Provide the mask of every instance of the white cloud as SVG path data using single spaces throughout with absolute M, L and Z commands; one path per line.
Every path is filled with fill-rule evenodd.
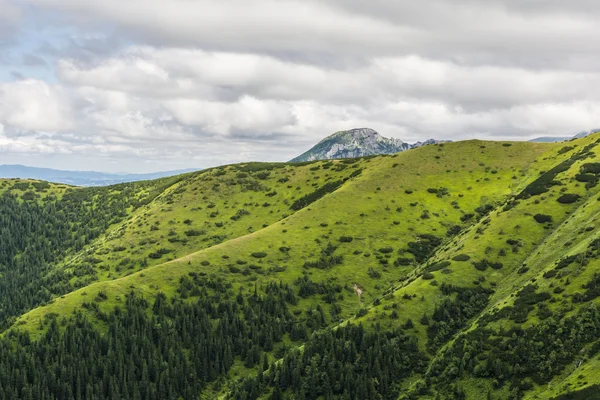
M 0 83 L 0 150 L 4 159 L 9 154 L 69 154 L 68 160 L 85 160 L 120 170 L 161 169 L 211 165 L 247 160 L 287 160 L 333 131 L 364 126 L 372 127 L 384 135 L 414 141 L 432 137 L 450 139 L 481 137 L 524 139 L 539 135 L 563 135 L 599 126 L 600 96 L 600 60 L 596 55 L 600 37 L 596 34 L 600 5 L 590 0 L 527 2 L 512 0 L 436 0 L 395 2 L 386 0 L 257 0 L 250 3 L 239 0 L 103 1 L 57 0 L 25 0 L 28 8 L 0 0 L 0 21 L 14 34 L 22 25 L 14 25 L 26 9 L 35 10 L 43 54 L 37 54 L 28 35 L 26 49 L 16 53 L 45 59 L 57 76 L 43 75 L 30 79 Z M 40 31 L 53 37 L 49 42 L 42 40 Z M 28 76 L 26 67 L 18 73 Z
M 215 102 L 187 99 L 181 99 L 171 100 L 164 103 L 165 108 L 177 119 L 183 124 L 199 126 L 203 131 L 221 134 L 264 134 L 284 129 L 288 125 L 297 123 L 296 119 L 289 104 L 275 101 L 261 100 L 248 96 L 244 96 L 234 103 Z
M 0 84 L 0 121 L 18 130 L 45 131 L 62 131 L 72 128 L 73 124 L 68 96 L 62 87 L 48 84 L 42 81 L 29 79 L 15 82 Z

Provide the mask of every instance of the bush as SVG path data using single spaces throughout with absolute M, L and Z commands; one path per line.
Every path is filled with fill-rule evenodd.
M 189 237 L 199 236 L 204 234 L 207 232 L 200 230 L 191 229 L 184 232 L 185 235 Z
M 414 259 L 399 257 L 394 263 L 395 266 L 408 266 L 412 264 L 413 260 Z
M 353 241 L 353 237 L 349 236 L 340 236 L 339 240 L 340 242 L 349 243 Z
M 369 268 L 368 273 L 369 276 L 374 279 L 377 279 L 381 277 L 381 273 L 379 271 L 372 269 L 374 268 Z
M 313 192 L 302 197 L 296 200 L 290 207 L 292 210 L 297 211 L 305 207 L 318 200 L 327 194 L 333 192 L 339 188 L 344 182 L 345 181 L 341 180 L 336 181 L 327 183 Z
M 450 237 L 454 236 L 461 232 L 462 228 L 460 225 L 453 225 L 449 227 L 446 233 L 447 236 Z
M 441 244 L 442 240 L 434 235 L 428 234 L 418 234 L 419 241 L 415 242 L 409 242 L 407 252 L 413 254 L 417 262 L 422 262 L 426 260 L 431 254 L 435 248 Z
M 427 267 L 426 270 L 428 272 L 432 272 L 436 271 L 441 270 L 451 265 L 451 262 L 446 260 L 430 265 L 432 266 Z
M 268 172 L 260 172 L 255 175 L 256 177 L 257 178 L 261 180 L 265 180 L 269 177 L 270 173 Z
M 558 154 L 563 154 L 568 152 L 574 149 L 574 147 L 572 146 L 563 146 L 558 152 Z
M 463 215 L 460 218 L 461 221 L 465 222 L 474 217 L 474 214 L 472 213 L 467 213 Z
M 361 310 L 360 308 L 356 314 L 356 317 L 359 318 L 364 316 L 368 313 L 367 309 L 363 308 L 361 308 Z
M 545 272 L 543 275 L 544 278 L 548 279 L 553 277 L 557 275 L 557 271 L 555 270 L 552 270 Z
M 251 253 L 251 256 L 257 258 L 263 258 L 267 256 L 267 253 L 265 252 L 255 252 Z
M 480 261 L 474 261 L 473 264 L 475 268 L 481 271 L 485 271 L 489 266 L 493 269 L 501 269 L 503 265 L 502 263 L 498 262 L 493 262 L 486 259 L 484 259 Z
M 538 214 L 534 215 L 534 220 L 539 223 L 543 223 L 550 222 L 552 221 L 552 217 L 549 215 L 541 214 Z
M 454 261 L 465 262 L 463 261 L 468 261 L 470 258 L 470 256 L 466 254 L 460 254 L 455 256 L 452 258 Z
M 434 275 L 430 272 L 426 272 L 422 275 L 422 279 L 425 280 L 430 280 L 434 278 Z
M 206 260 L 203 260 L 201 263 L 202 266 L 206 266 L 210 265 L 210 262 Z
M 581 196 L 577 194 L 570 194 L 566 193 L 556 199 L 558 202 L 562 204 L 570 204 L 575 202 L 579 200 Z

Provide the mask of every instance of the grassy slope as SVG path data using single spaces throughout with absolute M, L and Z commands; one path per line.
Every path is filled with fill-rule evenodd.
M 364 159 L 341 171 L 334 170 L 339 161 L 324 171 L 322 162 L 301 166 L 285 166 L 271 170 L 269 177 L 257 180 L 270 190 L 243 190 L 244 184 L 236 181 L 241 166 L 232 166 L 202 174 L 193 174 L 174 185 L 86 250 L 79 258 L 92 257 L 103 260 L 96 264 L 101 280 L 22 316 L 17 322 L 18 327 L 39 335 L 40 324 L 49 313 L 70 314 L 85 301 L 92 301 L 100 290 L 108 292 L 108 300 L 101 303 L 101 308 L 107 310 L 124 301 L 124 294 L 132 290 L 151 294 L 161 291 L 174 296 L 178 278 L 193 270 L 224 277 L 245 291 L 272 280 L 291 283 L 304 275 L 317 282 L 328 281 L 343 285 L 340 319 L 350 318 L 360 307 L 369 306 L 368 315 L 359 319 L 369 324 L 375 322 L 391 326 L 402 324 L 409 318 L 415 321 L 415 331 L 424 349 L 426 340 L 425 328 L 416 322 L 424 312 L 430 314 L 443 297 L 433 281 L 471 287 L 479 276 L 486 276 L 483 285 L 495 289 L 487 312 L 512 304 L 511 296 L 533 278 L 542 286 L 551 284 L 540 276 L 565 254 L 574 253 L 597 235 L 597 231 L 581 229 L 597 219 L 597 189 L 588 191 L 572 179 L 583 161 L 578 161 L 567 171 L 557 175 L 563 186 L 551 188 L 550 192 L 524 200 L 506 211 L 497 208 L 474 227 L 459 218 L 485 203 L 500 206 L 540 175 L 599 137 L 595 136 L 574 142 L 578 145 L 572 152 L 560 153 L 563 144 L 516 143 L 509 146 L 503 143 L 472 141 L 425 147 L 393 156 Z M 444 243 L 430 262 L 450 259 L 458 254 L 469 254 L 472 259 L 466 262 L 451 261 L 448 274 L 434 272 L 434 280 L 422 280 L 423 265 L 393 266 L 398 250 L 406 249 L 406 243 L 425 233 L 445 237 L 448 226 L 459 224 L 468 229 Z M 357 168 L 362 168 L 362 174 L 346 182 L 340 189 L 295 214 L 288 208 L 292 201 L 326 182 L 346 177 Z M 563 392 L 567 382 L 576 386 L 581 370 L 589 378 L 600 369 L 600 359 L 586 361 L 576 372 L 559 377 L 548 386 L 536 390 L 543 398 Z M 115 268 L 124 257 L 140 261 L 158 246 L 174 248 L 174 252 L 154 261 L 143 271 Z M 327 269 L 303 268 L 304 261 L 316 259 L 329 242 L 339 247 L 334 253 L 343 256 L 343 263 Z M 575 272 L 566 293 L 572 293 L 589 279 L 597 261 L 593 261 L 583 272 Z M 490 383 L 480 379 L 466 379 L 468 397 L 477 398 Z M 561 189 L 584 196 L 584 200 L 566 206 L 555 201 Z M 502 262 L 504 267 L 480 272 L 470 263 L 484 258 Z M 165 242 L 170 237 L 183 238 L 190 227 L 207 231 L 199 237 L 189 237 L 187 242 Z M 298 305 L 298 309 L 309 309 L 322 301 L 317 297 L 309 297 Z M 538 224 L 532 217 L 537 213 L 553 215 L 552 224 Z M 231 272 L 231 267 L 241 267 L 237 259 L 255 267 L 246 274 Z M 352 289 L 355 282 L 364 290 L 363 305 L 359 302 Z M 251 212 L 234 222 L 228 219 L 241 207 Z M 446 187 L 450 195 L 439 197 L 426 189 Z M 516 253 L 512 251 L 506 239 L 521 239 L 521 245 Z M 153 246 L 140 245 L 140 238 L 156 240 Z M 339 243 L 340 236 L 353 236 L 352 243 Z M 252 252 L 267 252 L 264 258 L 252 258 Z M 524 262 L 530 269 L 525 273 L 516 273 Z M 398 319 L 389 318 L 392 307 L 400 314 Z M 209 210 L 219 210 L 219 216 L 211 219 Z M 418 299 L 406 300 L 405 294 L 418 294 Z M 536 323 L 536 316 L 533 312 L 526 324 Z M 376 251 L 391 246 L 393 253 Z M 66 267 L 75 268 L 78 264 L 72 260 Z M 283 246 L 291 248 L 288 253 L 278 250 Z M 478 329 L 476 320 L 467 329 Z M 224 221 L 223 227 L 215 227 L 215 222 Z M 502 320 L 494 323 L 508 325 L 510 321 Z M 369 307 L 376 298 L 381 304 Z M 588 385 L 596 383 L 593 379 L 586 379 Z M 289 182 L 278 182 L 286 176 Z M 205 240 L 217 234 L 222 237 Z M 124 246 L 123 251 L 110 251 Z M 265 197 L 274 190 L 278 194 Z
M 443 146 L 430 146 L 393 157 L 380 157 L 362 160 L 341 171 L 327 170 L 310 171 L 320 163 L 274 169 L 265 184 L 279 193 L 269 199 L 270 207 L 250 207 L 251 213 L 235 222 L 224 220 L 230 236 L 237 238 L 184 257 L 117 280 L 101 276 L 102 282 L 83 289 L 91 296 L 95 290 L 106 286 L 107 291 L 124 292 L 131 286 L 149 291 L 172 292 L 178 277 L 191 270 L 199 270 L 224 276 L 240 286 L 253 286 L 253 282 L 273 279 L 292 282 L 307 272 L 313 281 L 335 280 L 345 288 L 342 317 L 350 317 L 360 306 L 351 288 L 356 281 L 365 291 L 364 302 L 369 303 L 414 268 L 391 266 L 395 256 L 385 268 L 373 253 L 374 249 L 392 247 L 395 253 L 417 234 L 430 233 L 445 237 L 447 226 L 461 223 L 460 216 L 485 203 L 497 201 L 515 190 L 532 160 L 550 147 L 545 145 L 517 143 L 507 148 L 500 143 L 470 141 Z M 166 247 L 165 240 L 173 229 L 179 237 L 189 227 L 182 222 L 188 218 L 194 220 L 190 226 L 205 229 L 208 237 L 214 230 L 214 218 L 209 218 L 209 210 L 218 210 L 227 217 L 235 212 L 226 206 L 243 206 L 251 202 L 261 204 L 267 191 L 258 192 L 238 190 L 240 185 L 223 185 L 227 177 L 239 173 L 227 167 L 219 182 L 226 189 L 214 190 L 215 175 L 223 174 L 215 170 L 208 174 L 193 175 L 169 189 L 146 207 L 140 209 L 122 226 L 114 228 L 113 233 L 91 247 L 93 256 L 111 261 L 146 253 L 150 250 L 136 244 L 137 237 L 162 239 L 155 246 Z M 288 207 L 293 195 L 297 197 L 314 189 L 313 180 L 320 186 L 327 178 L 334 179 L 345 177 L 358 168 L 363 168 L 363 172 L 332 194 L 281 221 L 246 236 L 249 225 L 255 227 L 280 219 L 290 211 Z M 301 268 L 305 261 L 317 259 L 321 250 L 329 242 L 339 247 L 336 253 L 344 256 L 344 263 L 329 270 Z M 38 316 L 52 310 L 70 311 L 83 301 L 81 294 L 75 293 L 57 301 L 47 309 L 42 308 L 22 317 L 20 321 L 36 322 Z M 252 273 L 248 276 L 229 272 L 228 265 L 236 265 L 238 259 L 261 266 L 265 274 Z M 182 256 L 193 246 L 203 249 L 202 238 L 193 243 L 167 245 L 171 247 L 180 246 L 174 254 Z M 450 195 L 439 198 L 426 189 L 448 187 Z M 268 257 L 255 260 L 250 253 L 265 251 Z M 374 279 L 368 275 L 369 267 L 379 272 L 382 278 Z M 346 235 L 355 238 L 351 243 L 339 243 L 339 237 Z M 116 254 L 102 250 L 121 246 L 127 249 Z M 278 185 L 274 182 L 285 175 L 291 181 Z M 287 268 L 281 272 L 268 272 L 274 266 Z M 291 247 L 288 255 L 279 251 L 281 246 Z M 431 218 L 420 219 L 426 209 Z M 510 161 L 496 164 L 504 155 Z M 157 232 L 149 230 L 159 220 Z M 217 204 L 214 208 L 206 210 L 205 204 Z M 450 206 L 453 200 L 458 203 L 458 210 Z M 199 265 L 204 260 L 211 262 L 209 266 Z M 182 186 L 187 187 L 185 192 L 177 190 Z M 408 188 L 413 194 L 404 193 Z
M 495 288 L 488 310 L 496 310 L 513 303 L 515 293 L 528 283 L 536 282 L 543 292 L 552 282 L 542 277 L 544 272 L 553 268 L 560 258 L 571 253 L 576 253 L 598 234 L 597 230 L 584 230 L 589 226 L 595 228 L 594 222 L 597 217 L 597 188 L 587 191 L 582 184 L 573 180 L 583 162 L 598 162 L 600 157 L 577 162 L 568 170 L 557 175 L 563 186 L 554 186 L 548 193 L 521 201 L 508 211 L 495 210 L 489 217 L 489 223 L 479 223 L 446 248 L 439 250 L 433 260 L 448 260 L 459 254 L 469 254 L 472 260 L 464 262 L 451 261 L 451 274 L 443 275 L 439 272 L 434 272 L 436 280 L 465 287 L 474 287 L 477 276 L 485 276 L 485 282 L 480 285 Z M 394 293 L 394 299 L 405 312 L 404 316 L 416 321 L 424 313 L 430 314 L 443 296 L 430 282 L 419 278 Z M 575 271 L 565 294 L 573 294 L 593 275 L 595 265 L 591 264 L 585 271 Z M 479 398 L 490 386 L 488 380 L 476 379 L 465 379 L 468 398 Z M 487 269 L 484 273 L 475 269 L 471 263 L 484 258 L 504 263 L 500 270 Z M 537 168 L 544 171 L 559 161 L 568 157 L 571 153 L 560 154 L 554 153 L 537 162 Z M 582 195 L 585 200 L 566 205 L 555 201 L 562 191 Z M 565 386 L 559 387 L 558 382 L 552 382 L 550 390 L 543 392 L 542 398 L 564 392 Z M 538 213 L 552 215 L 554 220 L 549 224 L 538 224 L 532 217 Z M 401 297 L 406 293 L 424 295 L 425 300 L 421 302 L 409 302 Z M 517 253 L 513 253 L 506 239 L 521 239 L 521 246 Z M 385 301 L 373 311 L 377 318 L 381 318 L 389 304 Z M 580 372 L 555 380 L 564 383 L 575 383 Z M 531 313 L 524 327 L 539 322 L 535 313 Z M 580 148 L 598 139 L 594 137 L 576 142 Z M 494 323 L 507 329 L 514 323 L 504 319 Z M 426 335 L 424 326 L 414 324 L 424 342 Z M 597 368 L 597 360 L 583 365 L 591 371 Z M 517 271 L 525 264 L 530 270 L 522 274 Z M 552 310 L 564 305 L 559 301 L 550 306 Z M 475 322 L 467 329 L 478 329 Z M 592 379 L 587 379 L 587 385 L 597 382 Z M 505 250 L 506 256 L 498 255 L 501 249 Z M 539 388 L 530 394 L 536 397 Z M 571 313 L 577 312 L 577 305 Z M 573 385 L 580 388 L 586 385 Z M 594 149 L 599 154 L 600 149 Z
M 99 280 L 109 280 L 124 276 L 147 266 L 157 265 L 179 257 L 255 231 L 270 225 L 290 214 L 289 205 L 292 200 L 314 190 L 314 185 L 320 186 L 334 178 L 347 177 L 354 169 L 337 172 L 328 170 L 312 171 L 308 166 L 260 165 L 248 164 L 239 166 L 230 166 L 186 175 L 185 179 L 171 186 L 157 197 L 155 201 L 138 210 L 126 221 L 114 227 L 103 239 L 91 245 L 83 252 L 65 262 L 65 268 L 76 270 L 92 264 Z M 166 249 L 170 251 L 162 257 L 153 260 L 149 255 L 159 249 Z M 267 168 L 256 172 L 245 172 L 256 168 Z M 268 177 L 261 176 L 266 171 Z M 238 219 L 236 213 L 242 214 Z
M 0 178 L 0 195 L 8 192 L 18 197 L 22 201 L 23 194 L 29 191 L 34 193 L 36 202 L 41 203 L 44 197 L 60 199 L 66 190 L 73 187 L 65 184 L 58 184 L 28 179 L 16 179 Z M 37 184 L 37 188 L 32 185 Z

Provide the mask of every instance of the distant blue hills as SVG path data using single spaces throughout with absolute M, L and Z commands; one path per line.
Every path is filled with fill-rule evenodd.
M 530 142 L 541 142 L 548 143 L 559 142 L 574 139 L 582 138 L 594 133 L 599 132 L 600 132 L 600 129 L 593 129 L 589 131 L 583 131 L 573 136 L 553 137 L 541 137 L 535 138 L 530 140 Z
M 198 169 L 186 169 L 151 173 L 139 174 L 124 174 L 110 173 L 91 171 L 73 171 L 44 168 L 31 167 L 22 165 L 0 165 L 0 178 L 28 178 L 79 186 L 103 186 L 126 182 L 155 179 L 200 170 Z

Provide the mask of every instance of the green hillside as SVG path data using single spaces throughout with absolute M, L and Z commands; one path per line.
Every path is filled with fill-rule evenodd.
M 600 188 L 600 134 L 564 143 L 498 142 L 469 141 L 431 145 L 389 156 L 289 164 L 250 163 L 225 166 L 171 178 L 98 188 L 79 188 L 34 181 L 0 180 L 0 327 L 0 397 L 41 399 L 112 398 L 356 399 L 592 398 L 595 386 L 600 384 L 600 312 L 595 308 L 600 296 Z

